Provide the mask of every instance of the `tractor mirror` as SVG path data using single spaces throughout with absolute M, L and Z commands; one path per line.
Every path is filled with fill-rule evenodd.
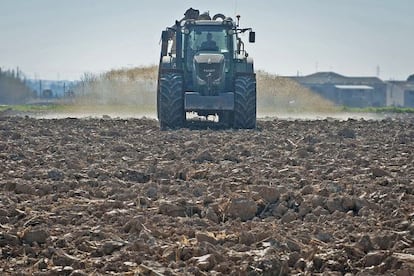
M 249 41 L 250 43 L 254 43 L 255 41 L 255 31 L 254 33 L 253 31 L 249 33 Z
M 161 56 L 166 56 L 168 51 L 168 47 L 169 33 L 168 31 L 163 31 L 161 37 Z
M 166 41 L 168 41 L 169 37 L 169 32 L 167 31 L 162 31 L 162 35 L 161 38 L 163 42 Z

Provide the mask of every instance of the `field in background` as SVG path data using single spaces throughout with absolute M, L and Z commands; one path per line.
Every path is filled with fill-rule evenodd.
M 44 112 L 58 112 L 63 111 L 67 108 L 66 107 L 65 105 L 57 104 L 43 105 L 45 104 L 35 105 L 31 104 L 28 104 L 24 105 L 0 105 L 0 112 L 5 112 L 10 111 L 24 113 L 29 113 L 31 114 L 39 112 L 43 113 Z
M 19 115 L 33 115 L 46 118 L 84 117 L 100 117 L 104 115 L 123 118 L 134 117 L 156 117 L 156 106 L 157 66 L 131 68 L 113 70 L 99 75 L 85 74 L 75 89 L 75 97 L 40 105 L 30 105 L 0 106 L 0 114 Z M 414 109 L 390 107 L 372 108 L 353 108 L 339 107 L 288 78 L 269 74 L 263 71 L 257 71 L 257 78 L 258 96 L 257 94 L 258 116 L 263 117 L 293 118 L 302 119 L 317 119 L 329 117 L 341 119 L 360 117 L 371 119 L 376 119 L 384 117 L 378 114 L 401 113 L 414 113 Z
M 89 112 L 94 114 L 94 111 L 101 112 L 106 110 L 112 114 L 117 111 L 122 112 L 141 114 L 151 116 L 155 116 L 156 112 L 156 106 L 157 66 L 112 70 L 106 73 L 99 75 L 85 75 L 74 92 L 77 96 L 70 108 L 71 111 Z M 339 109 L 330 102 L 313 93 L 290 79 L 269 74 L 259 70 L 257 74 L 258 93 L 257 98 L 259 116 L 270 116 L 285 113 L 330 113 L 335 112 Z

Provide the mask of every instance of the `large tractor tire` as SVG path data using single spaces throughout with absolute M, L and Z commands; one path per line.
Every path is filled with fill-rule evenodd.
M 256 80 L 254 75 L 249 76 L 238 76 L 235 81 L 235 96 L 234 123 L 233 127 L 237 129 L 252 129 L 256 128 Z
M 219 123 L 225 127 L 228 128 L 233 128 L 234 120 L 234 112 L 232 111 L 223 111 L 219 113 Z
M 184 100 L 183 85 L 183 79 L 181 74 L 175 73 L 164 73 L 160 75 L 159 85 L 159 89 L 157 97 L 158 117 L 160 124 L 161 129 L 176 129 L 184 126 L 185 120 Z

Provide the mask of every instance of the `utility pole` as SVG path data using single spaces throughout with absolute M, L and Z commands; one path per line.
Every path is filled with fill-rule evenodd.
M 380 67 L 381 66 L 377 65 L 376 70 L 376 77 L 379 77 L 380 75 Z
M 39 83 L 39 97 L 43 96 L 42 95 L 42 81 L 40 78 Z

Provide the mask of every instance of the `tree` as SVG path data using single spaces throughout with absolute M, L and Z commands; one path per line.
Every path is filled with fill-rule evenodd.
M 0 104 L 23 104 L 27 102 L 31 98 L 32 94 L 31 90 L 25 84 L 21 79 L 17 77 L 14 71 L 6 71 L 0 70 Z

